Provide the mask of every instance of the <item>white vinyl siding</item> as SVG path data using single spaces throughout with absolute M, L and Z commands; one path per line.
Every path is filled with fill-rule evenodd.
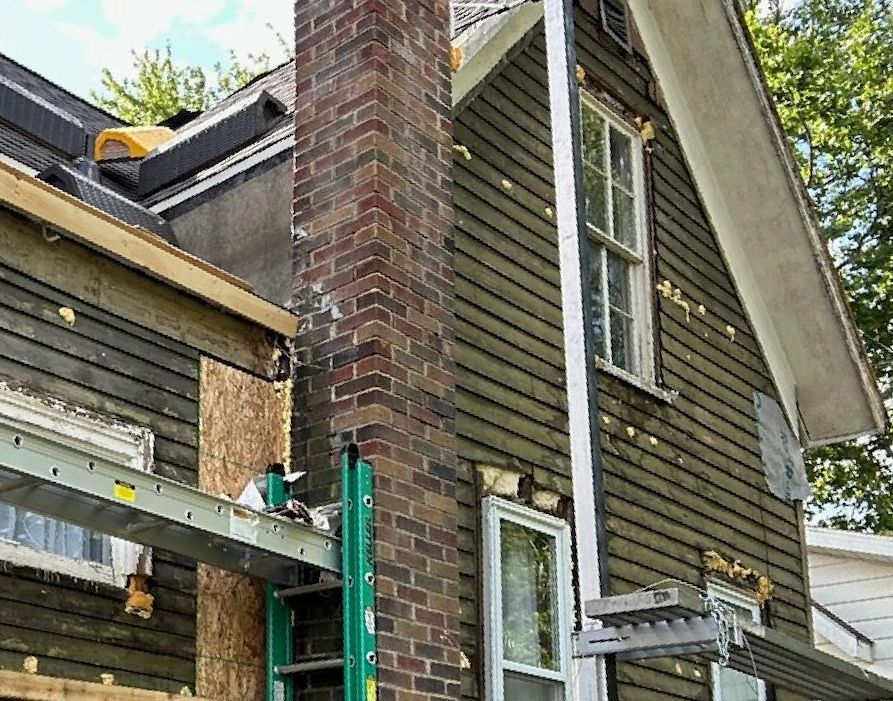
M 812 598 L 873 642 L 873 661 L 867 662 L 851 658 L 835 644 L 817 634 L 816 645 L 821 650 L 864 666 L 874 672 L 893 678 L 893 562 L 852 556 L 821 554 L 811 552 L 809 556 L 809 572 Z

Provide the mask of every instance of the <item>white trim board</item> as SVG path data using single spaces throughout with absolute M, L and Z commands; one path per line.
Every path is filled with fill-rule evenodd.
M 877 560 L 887 562 L 893 562 L 893 537 L 837 530 L 828 528 L 808 527 L 806 531 L 806 537 L 808 552 L 813 553 L 845 557 L 849 556 L 859 558 Z
M 731 272 L 742 297 L 794 431 L 802 418 L 803 444 L 814 445 L 882 430 L 886 421 L 883 406 L 832 267 L 796 175 L 791 168 L 789 153 L 731 0 L 687 0 L 684 4 L 659 0 L 629 0 L 629 4 L 666 99 L 668 110 Z M 691 27 L 711 27 L 710 31 L 691 32 Z
M 530 2 L 510 11 L 482 21 L 478 24 L 465 30 L 453 43 L 463 51 L 463 61 L 458 71 L 453 75 L 452 88 L 453 106 L 458 105 L 467 94 L 490 74 L 502 59 L 535 25 L 544 15 L 544 2 Z
M 815 634 L 822 637 L 849 658 L 864 662 L 870 663 L 874 661 L 874 644 L 867 639 L 858 635 L 814 605 L 812 611 L 813 625 Z

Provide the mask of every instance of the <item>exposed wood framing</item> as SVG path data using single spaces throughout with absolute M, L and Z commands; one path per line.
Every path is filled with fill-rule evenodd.
M 298 317 L 250 292 L 242 281 L 188 254 L 143 230 L 120 221 L 49 185 L 0 162 L 0 203 L 34 217 L 167 282 L 229 311 L 289 337 L 297 332 Z
M 126 687 L 105 685 L 96 683 L 49 677 L 9 671 L 0 671 L 0 699 L 19 701 L 182 701 L 183 697 L 176 694 Z M 193 697 L 195 701 L 217 701 L 207 697 Z

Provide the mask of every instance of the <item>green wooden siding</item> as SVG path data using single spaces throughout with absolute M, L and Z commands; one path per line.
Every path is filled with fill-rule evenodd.
M 651 215 L 656 251 L 653 284 L 668 279 L 691 305 L 690 320 L 681 308 L 653 292 L 657 309 L 655 334 L 662 384 L 680 395 L 670 404 L 607 374 L 600 374 L 599 387 L 612 593 L 624 593 L 669 577 L 699 583 L 702 576 L 700 552 L 714 548 L 764 572 L 776 583 L 776 597 L 767 607 L 774 627 L 805 638 L 808 614 L 796 508 L 773 497 L 764 484 L 752 408 L 752 389 L 775 395 L 773 384 L 664 109 L 649 96 L 656 94 L 645 59 L 625 55 L 582 9 L 578 13 L 578 62 L 585 67 L 589 83 L 655 123 L 658 133 L 650 158 Z M 471 160 L 458 153 L 455 159 L 457 333 L 460 475 L 460 544 L 462 643 L 473 667 L 463 674 L 464 697 L 481 698 L 479 518 L 474 463 L 498 465 L 533 473 L 536 484 L 571 496 L 556 230 L 546 208 L 555 209 L 544 41 L 541 23 L 524 42 L 523 48 L 455 118 L 455 141 L 469 150 Z M 709 698 L 708 670 L 689 661 L 657 660 L 648 663 L 619 665 L 617 676 L 621 699 Z M 733 342 L 725 327 L 736 328 Z
M 134 320 L 140 303 L 186 327 L 194 322 L 196 328 L 222 323 L 223 315 L 202 305 L 204 318 L 195 314 L 199 304 L 191 300 L 172 310 L 163 286 L 115 263 L 90 270 L 83 262 L 104 259 L 65 239 L 49 244 L 42 241 L 39 229 L 5 213 L 0 218 L 3 235 L 17 244 L 0 251 L 0 379 L 8 379 L 42 393 L 152 429 L 155 437 L 155 471 L 193 485 L 197 483 L 197 457 L 199 350 Z M 104 673 L 114 673 L 118 684 L 177 692 L 185 685 L 195 689 L 195 564 L 176 555 L 154 550 L 152 592 L 156 598 L 154 615 L 146 621 L 124 613 L 124 589 L 0 562 L 0 668 L 20 670 L 25 656 L 36 655 L 42 674 L 95 681 Z M 64 305 L 76 310 L 76 323 L 70 328 L 57 313 Z M 125 319 L 113 300 L 136 300 Z M 108 295 L 89 291 L 108 290 Z M 41 256 L 41 249 L 54 254 Z

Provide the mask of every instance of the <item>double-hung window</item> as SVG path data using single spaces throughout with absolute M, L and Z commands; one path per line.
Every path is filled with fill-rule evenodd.
M 483 503 L 485 583 L 484 594 L 487 701 L 564 701 L 570 698 L 570 626 L 572 619 L 570 583 L 571 579 L 570 532 L 564 521 L 495 497 L 488 497 Z
M 151 567 L 148 552 L 140 546 L 4 502 L 0 493 L 0 562 L 60 573 L 81 579 L 121 586 L 125 585 L 127 575 L 135 573 L 141 556 L 146 569 Z M 15 433 L 13 461 L 20 450 L 23 455 L 29 452 L 32 436 L 48 440 L 63 454 L 69 449 L 142 471 L 150 471 L 153 459 L 153 434 L 147 429 L 101 418 L 81 409 L 33 395 L 0 381 L 0 427 Z
M 764 682 L 752 676 L 736 670 L 713 663 L 712 668 L 713 701 L 766 701 L 766 691 Z M 738 621 L 761 623 L 761 612 L 758 602 L 745 594 L 726 587 L 710 584 L 707 591 L 720 602 L 728 610 L 728 615 L 736 617 Z
M 587 91 L 581 91 L 582 164 L 585 201 L 585 217 L 589 246 L 589 292 L 596 353 L 607 367 L 618 372 L 647 382 L 653 380 L 653 363 L 651 353 L 648 253 L 645 232 L 645 184 L 642 145 L 636 130 L 599 103 Z

